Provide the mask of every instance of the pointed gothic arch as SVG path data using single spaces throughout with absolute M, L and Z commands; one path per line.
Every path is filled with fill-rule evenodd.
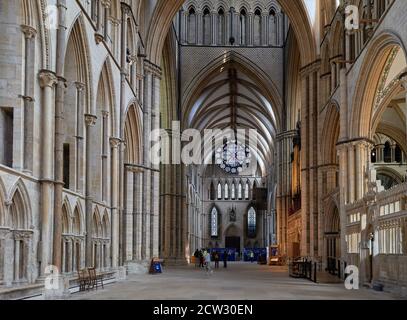
M 30 198 L 26 187 L 22 179 L 20 177 L 15 183 L 11 189 L 9 193 L 10 194 L 9 199 L 7 202 L 11 204 L 9 211 L 9 216 L 7 220 L 10 227 L 13 229 L 30 230 L 33 224 L 32 221 L 32 215 Z

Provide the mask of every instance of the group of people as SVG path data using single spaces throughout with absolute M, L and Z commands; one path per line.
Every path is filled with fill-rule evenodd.
M 220 262 L 221 258 L 221 253 L 213 250 L 212 254 L 208 251 L 210 250 L 203 249 L 199 250 L 197 249 L 194 254 L 195 260 L 195 266 L 201 268 L 205 268 L 210 269 L 211 267 L 211 262 L 214 261 L 215 265 L 215 269 L 218 269 L 219 267 Z M 227 268 L 228 254 L 229 253 L 225 250 L 223 253 L 223 264 L 224 268 Z

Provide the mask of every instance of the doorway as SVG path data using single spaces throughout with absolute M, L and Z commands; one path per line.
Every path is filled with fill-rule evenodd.
M 232 236 L 230 237 L 225 237 L 225 244 L 226 248 L 236 249 L 237 252 L 240 253 L 240 248 L 241 250 L 240 243 L 240 237 Z

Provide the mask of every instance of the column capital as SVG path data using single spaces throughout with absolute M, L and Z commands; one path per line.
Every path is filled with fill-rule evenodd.
M 24 34 L 26 39 L 28 39 L 35 38 L 35 37 L 37 33 L 36 29 L 35 29 L 32 27 L 27 25 L 23 25 L 22 24 L 21 29 Z
M 110 144 L 112 148 L 118 148 L 121 143 L 123 142 L 120 138 L 112 137 L 111 137 L 109 141 L 110 141 Z
M 56 75 L 53 71 L 47 70 L 41 70 L 39 73 L 39 77 L 40 87 L 43 88 L 48 87 L 52 88 L 58 81 L 58 79 Z
M 111 0 L 101 0 L 101 2 L 102 6 L 106 8 L 110 8 L 111 6 Z
M 162 71 L 160 67 L 154 64 L 147 60 L 144 60 L 144 69 L 145 73 L 150 73 L 154 76 L 160 79 L 161 79 L 162 75 Z
M 97 120 L 97 116 L 95 115 L 89 114 L 85 114 L 85 122 L 86 126 L 91 127 L 89 126 L 93 126 L 95 125 Z
M 77 90 L 81 92 L 82 91 L 85 89 L 85 84 L 80 82 L 75 82 L 74 84 L 77 89 Z
M 300 69 L 300 76 L 303 78 L 309 75 L 314 72 L 319 71 L 321 64 L 321 60 L 319 59 L 305 66 Z
M 103 110 L 102 113 L 102 117 L 104 118 L 108 118 L 109 116 L 109 112 L 105 110 Z

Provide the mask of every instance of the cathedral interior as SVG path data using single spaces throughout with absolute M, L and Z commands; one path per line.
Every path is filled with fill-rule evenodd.
M 344 279 L 347 266 L 358 267 L 360 285 L 371 288 L 379 285 L 386 291 L 407 294 L 407 20 L 407 1 L 402 0 L 72 0 L 0 0 L 0 299 L 30 296 L 43 289 L 51 270 L 57 270 L 67 289 L 74 286 L 80 270 L 92 267 L 110 280 L 137 273 L 147 278 L 151 259 L 161 259 L 167 266 L 182 268 L 193 265 L 195 250 L 225 248 L 237 253 L 235 260 L 243 259 L 245 250 L 264 249 L 277 254 L 283 268 L 299 258 L 315 263 L 319 273 L 333 273 Z M 157 142 L 160 146 L 160 161 L 151 161 Z M 202 137 L 197 143 L 190 142 L 197 135 Z M 216 132 L 207 138 L 207 131 Z M 158 131 L 161 138 L 153 140 Z

